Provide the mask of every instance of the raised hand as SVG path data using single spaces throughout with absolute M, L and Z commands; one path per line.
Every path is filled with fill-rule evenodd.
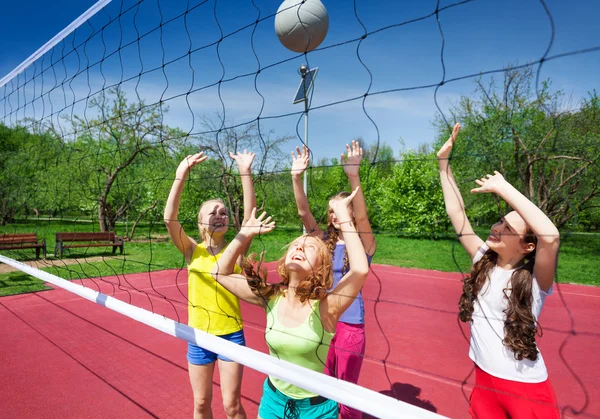
M 508 183 L 502 175 L 498 171 L 494 171 L 494 175 L 488 174 L 480 179 L 476 179 L 475 182 L 481 187 L 472 189 L 470 193 L 493 193 L 500 194 L 502 187 Z
M 449 138 L 440 149 L 437 154 L 438 160 L 447 160 L 449 157 L 455 141 L 460 130 L 460 123 L 456 123 Z
M 357 186 L 353 192 L 347 197 L 342 199 L 336 199 L 329 202 L 336 216 L 339 220 L 346 218 L 350 218 L 350 213 L 349 206 L 352 201 L 357 194 L 361 186 Z M 344 220 L 345 222 L 349 220 Z
M 301 151 L 299 147 L 296 148 L 297 157 L 293 150 L 291 154 L 292 156 L 292 165 L 291 172 L 292 176 L 296 175 L 300 175 L 304 173 L 307 168 L 309 164 L 310 156 L 310 150 L 304 144 Z
M 187 176 L 191 168 L 205 161 L 209 157 L 204 155 L 204 152 L 200 152 L 193 155 L 189 155 L 185 157 L 179 165 L 176 172 L 176 178 L 181 179 Z
M 236 161 L 238 167 L 238 171 L 243 175 L 247 175 L 251 173 L 251 167 L 254 159 L 257 153 L 249 152 L 245 149 L 243 152 L 239 152 L 235 154 L 231 152 L 229 154 L 232 159 Z
M 273 221 L 271 216 L 267 216 L 266 212 L 264 212 L 258 217 L 256 217 L 256 207 L 253 209 L 250 217 L 247 221 L 242 227 L 240 231 L 249 236 L 255 236 L 261 234 L 267 233 L 271 231 L 275 228 L 275 222 Z
M 363 150 L 360 146 L 359 141 L 353 140 L 351 146 L 346 144 L 347 153 L 341 155 L 341 163 L 343 167 L 344 172 L 348 177 L 352 176 L 356 176 L 359 174 L 360 164 L 362 160 L 363 154 Z

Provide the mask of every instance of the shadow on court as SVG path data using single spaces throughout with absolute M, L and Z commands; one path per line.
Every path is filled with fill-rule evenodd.
M 415 386 L 407 383 L 396 382 L 392 385 L 391 389 L 379 391 L 382 394 L 410 404 L 433 412 L 437 412 L 437 409 L 430 400 L 423 400 L 419 398 L 422 391 L 421 388 Z M 376 419 L 372 416 L 367 414 L 363 414 L 363 419 Z

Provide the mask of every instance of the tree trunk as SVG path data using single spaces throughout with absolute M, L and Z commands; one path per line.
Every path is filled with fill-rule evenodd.
M 105 232 L 110 231 L 107 229 L 106 222 L 106 196 L 102 195 L 99 199 L 98 204 L 98 212 L 99 222 L 100 232 Z
M 154 203 L 149 206 L 143 210 L 135 221 L 132 227 L 131 232 L 128 238 L 128 241 L 132 241 L 134 236 L 135 230 L 137 226 L 137 225 L 146 214 L 152 209 L 156 207 L 159 201 L 155 199 Z

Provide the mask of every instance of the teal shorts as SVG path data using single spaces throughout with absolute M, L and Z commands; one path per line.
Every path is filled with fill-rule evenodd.
M 262 419 L 290 419 L 294 418 L 305 419 L 337 419 L 339 410 L 337 402 L 325 398 L 320 396 L 304 399 L 294 399 L 285 395 L 275 388 L 267 377 L 263 386 L 263 394 L 260 404 L 258 414 Z

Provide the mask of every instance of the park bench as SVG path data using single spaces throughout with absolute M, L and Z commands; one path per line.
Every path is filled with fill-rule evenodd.
M 44 239 L 39 240 L 36 233 L 27 233 L 25 234 L 4 234 L 0 235 L 0 250 L 5 250 L 24 249 L 35 248 L 36 252 L 36 258 L 39 259 L 40 251 L 41 249 L 43 252 L 44 258 L 46 258 L 46 243 Z
M 116 236 L 114 232 L 100 232 L 96 233 L 82 232 L 56 233 L 55 256 L 62 258 L 64 249 L 88 247 L 113 247 L 112 252 L 114 255 L 118 246 L 120 249 L 120 253 L 123 254 L 124 244 L 123 238 Z

